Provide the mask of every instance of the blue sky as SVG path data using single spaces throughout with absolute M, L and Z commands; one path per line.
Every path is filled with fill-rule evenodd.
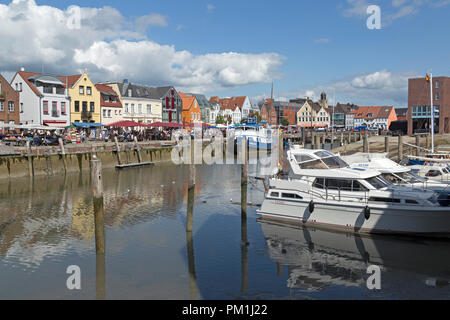
M 24 65 L 30 71 L 43 65 L 48 71 L 63 73 L 75 73 L 86 66 L 97 81 L 116 80 L 126 77 L 133 81 L 155 85 L 171 82 L 182 89 L 200 91 L 210 96 L 248 95 L 256 100 L 270 93 L 271 80 L 275 80 L 275 95 L 282 100 L 306 95 L 317 97 L 324 89 L 331 99 L 335 98 L 341 102 L 352 102 L 364 105 L 407 105 L 407 78 L 423 75 L 432 68 L 435 75 L 450 76 L 450 42 L 447 35 L 450 30 L 450 0 L 402 0 L 368 1 L 364 0 L 312 1 L 195 0 L 187 1 L 120 1 L 116 0 L 104 1 L 31 0 L 33 10 L 45 11 L 43 5 L 51 7 L 54 12 L 67 12 L 67 8 L 73 4 L 81 8 L 100 8 L 104 11 L 82 11 L 90 19 L 102 22 L 93 22 L 76 37 L 71 34 L 64 43 L 65 33 L 50 32 L 51 44 L 42 44 L 46 38 L 41 38 L 39 46 L 22 57 L 15 48 L 15 58 L 11 62 L 0 58 L 0 72 L 9 74 Z M 16 0 L 16 7 L 12 7 L 11 1 L 0 0 L 11 19 L 4 29 L 27 35 L 34 32 L 30 25 L 12 18 L 18 11 L 30 14 L 23 8 L 30 0 Z M 367 15 L 365 10 L 370 3 L 381 7 L 382 30 L 369 30 L 366 26 Z M 129 47 L 135 51 L 140 48 L 144 51 L 135 55 L 120 48 Z M 108 60 L 97 57 L 111 50 L 115 52 Z M 49 31 L 51 23 L 37 26 L 40 31 Z M 223 55 L 231 52 L 238 54 L 226 60 Z M 55 55 L 55 64 L 43 57 Z M 103 61 L 120 66 L 110 69 Z M 115 9 L 105 11 L 105 5 Z M 63 47 L 64 53 L 54 53 Z M 169 66 L 170 70 L 164 71 L 163 65 Z M 121 39 L 125 42 L 113 42 Z

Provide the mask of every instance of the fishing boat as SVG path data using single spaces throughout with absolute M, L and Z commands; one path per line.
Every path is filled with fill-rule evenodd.
M 295 146 L 286 153 L 291 169 L 291 175 L 269 179 L 269 187 L 259 213 L 263 218 L 288 221 L 301 225 L 356 233 L 383 234 L 405 234 L 421 236 L 439 236 L 446 237 L 450 235 L 450 209 L 439 203 L 439 194 L 435 191 L 396 185 L 385 179 L 379 171 L 361 168 L 352 168 L 340 157 L 325 150 L 313 150 L 303 149 L 299 146 Z

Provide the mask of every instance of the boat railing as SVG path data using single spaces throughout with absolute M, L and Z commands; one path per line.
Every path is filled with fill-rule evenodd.
M 361 203 L 363 200 L 363 203 L 368 204 L 369 198 L 369 191 L 363 191 L 358 195 L 344 194 L 343 196 L 342 191 L 349 191 L 353 192 L 354 191 L 347 188 L 325 188 L 323 192 L 319 192 L 315 190 L 308 190 L 307 192 L 311 197 L 314 201 L 314 197 L 322 199 L 327 201 L 331 200 L 338 201 L 342 201 L 343 197 L 347 201 Z M 334 192 L 329 193 L 333 190 Z M 337 194 L 334 193 L 337 191 Z

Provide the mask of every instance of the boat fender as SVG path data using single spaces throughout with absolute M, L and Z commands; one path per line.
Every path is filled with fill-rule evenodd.
M 366 206 L 364 211 L 365 219 L 368 220 L 369 220 L 371 215 L 371 211 L 369 207 L 367 206 Z
M 309 212 L 312 213 L 314 212 L 315 206 L 314 202 L 312 200 L 309 204 Z

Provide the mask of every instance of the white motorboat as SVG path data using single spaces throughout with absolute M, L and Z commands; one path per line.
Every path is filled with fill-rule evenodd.
M 247 139 L 249 148 L 271 150 L 272 146 L 272 130 L 265 128 L 261 126 L 253 125 L 243 125 L 235 128 L 235 137 L 237 145 L 241 145 L 243 139 Z
M 439 202 L 444 206 L 450 206 L 450 183 L 440 182 L 442 181 L 430 180 L 429 178 L 421 176 L 409 167 L 403 166 L 389 159 L 386 153 L 357 153 L 349 156 L 342 156 L 342 159 L 348 163 L 353 168 L 362 168 L 376 170 L 380 172 L 385 179 L 397 185 L 404 185 L 425 190 L 430 190 L 439 192 Z
M 431 190 L 394 185 L 383 177 L 379 171 L 361 168 L 351 168 L 342 158 L 324 150 L 310 150 L 302 149 L 298 146 L 294 146 L 287 153 L 288 158 L 293 174 L 291 178 L 274 178 L 270 180 L 269 189 L 261 208 L 258 213 L 265 218 L 290 221 L 296 224 L 359 233 L 396 234 L 406 234 L 428 236 L 450 236 L 450 209 L 439 203 L 439 194 Z

